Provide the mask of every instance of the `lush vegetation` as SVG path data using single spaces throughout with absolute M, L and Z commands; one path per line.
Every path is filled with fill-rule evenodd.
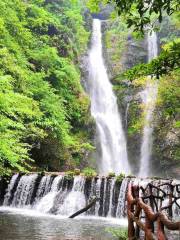
M 180 110 L 179 106 L 180 98 L 180 74 L 179 69 L 177 69 L 168 74 L 160 78 L 159 83 L 159 88 L 158 95 L 157 106 L 155 110 L 155 122 L 159 123 L 155 125 L 155 132 L 154 137 L 155 141 L 154 146 L 154 152 L 158 161 L 160 161 L 161 166 L 165 169 L 165 172 L 168 177 L 172 176 L 169 172 L 169 170 L 174 168 L 174 173 L 178 176 L 179 172 L 180 160 L 179 141 L 180 123 L 179 114 Z
M 81 77 L 80 67 L 81 57 L 86 51 L 90 34 L 88 29 L 89 23 L 84 21 L 88 14 L 84 1 L 68 0 L 14 0 L 10 2 L 6 0 L 0 0 L 0 124 L 0 174 L 8 174 L 13 170 L 24 171 L 28 170 L 49 171 L 74 169 L 87 167 L 87 152 L 93 150 L 91 143 L 92 135 L 91 130 L 93 123 L 89 113 L 89 99 L 83 90 L 80 83 Z M 127 139 L 130 153 L 132 147 L 139 143 L 140 136 L 143 124 L 143 109 L 137 96 L 138 92 L 144 88 L 147 75 L 156 76 L 159 82 L 159 88 L 157 105 L 155 117 L 156 145 L 154 152 L 163 165 L 167 165 L 163 159 L 178 161 L 179 153 L 177 140 L 179 125 L 178 109 L 179 95 L 179 64 L 180 54 L 178 1 L 154 1 L 148 5 L 146 1 L 121 1 L 117 0 L 108 1 L 104 0 L 104 4 L 111 3 L 115 6 L 115 10 L 111 15 L 116 18 L 110 21 L 105 27 L 104 39 L 106 46 L 106 51 L 115 91 L 117 96 L 120 110 L 127 120 L 123 122 L 125 129 L 127 126 Z M 159 57 L 146 64 L 147 49 L 143 49 L 143 38 L 137 40 L 137 36 L 144 34 L 146 29 L 145 25 L 156 30 L 160 29 L 161 52 Z M 87 5 L 90 9 L 98 11 L 102 1 L 96 0 L 89 0 Z M 171 143 L 163 149 L 165 139 L 172 133 L 176 133 L 173 139 L 176 143 Z M 96 176 L 96 172 L 90 168 L 85 168 L 82 173 L 88 177 Z M 172 28 L 167 32 L 169 21 Z M 72 171 L 76 175 L 81 173 Z M 111 172 L 108 176 L 115 176 Z M 156 22 L 161 22 L 160 27 Z M 69 172 L 68 177 L 73 173 Z M 129 96 L 131 100 L 127 100 Z
M 106 230 L 108 231 L 108 232 L 112 234 L 112 236 L 118 238 L 118 240 L 127 240 L 128 238 L 128 229 L 124 228 L 118 229 L 120 228 L 110 228 Z
M 141 0 L 128 0 L 130 1 L 124 0 L 106 0 L 102 1 L 98 0 L 88 0 L 88 4 L 89 8 L 93 11 L 99 11 L 101 3 L 102 4 L 113 4 L 118 15 L 122 16 L 126 23 L 128 27 L 134 26 L 135 31 L 139 31 L 139 29 L 142 33 L 144 32 L 144 28 L 148 25 L 152 27 L 154 27 L 156 23 L 156 21 L 162 22 L 162 21 L 164 14 L 170 15 L 178 13 L 179 7 L 179 1 L 177 0 L 156 0 L 152 1 L 146 0 L 145 1 Z
M 31 0 L 27 1 L 15 0 L 10 1 L 6 0 L 0 0 L 0 7 L 1 11 L 0 16 L 0 78 L 0 174 L 9 173 L 12 169 L 22 171 L 29 169 L 30 165 L 35 167 L 39 166 L 47 170 L 57 170 L 63 165 L 78 166 L 85 152 L 91 149 L 89 141 L 89 133 L 85 129 L 89 122 L 89 99 L 85 94 L 80 84 L 80 76 L 79 63 L 81 56 L 86 49 L 89 35 L 83 17 L 83 7 L 79 1 L 63 0 Z M 31 163 L 34 158 L 35 163 Z
M 179 99 L 179 64 L 180 60 L 179 29 L 179 13 L 174 11 L 172 16 L 167 16 L 167 13 L 163 12 L 164 16 L 160 25 L 156 24 L 155 30 L 157 31 L 160 55 L 147 64 L 147 52 L 146 31 L 144 37 L 139 37 L 138 29 L 132 24 L 132 28 L 128 28 L 127 24 L 128 14 L 125 19 L 122 13 L 119 18 L 112 18 L 105 28 L 104 39 L 106 46 L 107 57 L 109 65 L 115 92 L 117 97 L 118 103 L 122 116 L 125 116 L 124 127 L 127 131 L 127 142 L 129 159 L 136 170 L 139 159 L 141 140 L 144 123 L 144 106 L 141 101 L 140 92 L 145 88 L 147 80 L 147 76 L 152 76 L 151 81 L 158 81 L 158 97 L 154 114 L 153 127 L 154 125 L 153 161 L 153 165 L 156 166 L 156 174 L 161 168 L 161 173 L 170 176 L 171 168 L 177 176 L 179 172 L 177 167 L 180 163 L 179 140 L 179 109 L 178 105 Z M 134 15 L 136 10 L 134 9 L 130 12 Z
M 180 65 L 179 61 L 180 57 L 180 41 L 179 39 L 175 39 L 174 41 L 169 43 L 164 46 L 158 58 L 154 59 L 148 64 L 141 64 L 134 67 L 125 73 L 124 76 L 131 80 L 132 80 L 139 77 L 151 75 L 152 76 L 156 76 L 157 80 L 160 76 L 170 73 L 173 70 L 179 69 Z

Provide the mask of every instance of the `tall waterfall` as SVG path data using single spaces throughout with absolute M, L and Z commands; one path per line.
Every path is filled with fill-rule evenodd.
M 156 79 L 152 78 L 149 76 L 147 79 L 146 87 L 144 91 L 142 92 L 141 93 L 142 102 L 144 106 L 144 116 L 145 114 L 144 121 L 144 125 L 142 142 L 141 147 L 140 167 L 139 176 L 143 177 L 147 177 L 150 173 L 149 169 L 150 167 L 150 162 L 152 147 L 152 141 L 153 143 L 152 136 L 153 128 L 152 123 L 153 117 L 153 113 L 155 106 L 158 88 Z M 148 34 L 148 61 L 150 62 L 153 58 L 157 57 L 158 53 L 157 36 L 155 32 L 152 32 L 152 35 Z
M 130 169 L 128 162 L 127 152 L 126 147 L 126 141 L 123 130 L 120 114 L 118 110 L 117 101 L 115 96 L 113 92 L 112 86 L 109 80 L 106 68 L 104 63 L 102 51 L 102 42 L 101 25 L 101 21 L 97 19 L 94 19 L 93 22 L 92 45 L 89 54 L 89 83 L 91 103 L 91 113 L 94 118 L 96 122 L 97 131 L 98 139 L 100 143 L 101 151 L 101 156 L 98 162 L 99 171 L 102 175 L 112 171 L 116 173 L 123 172 L 128 173 Z

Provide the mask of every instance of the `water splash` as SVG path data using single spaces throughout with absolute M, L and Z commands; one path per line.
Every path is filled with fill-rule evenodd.
M 127 188 L 129 181 L 129 180 L 130 179 L 127 178 L 123 179 L 123 180 L 121 184 L 120 191 L 118 199 L 118 203 L 116 212 L 116 216 L 117 218 L 121 218 L 125 216 L 126 214 L 125 215 L 126 201 L 126 194 Z
M 26 176 L 22 176 L 18 184 L 16 191 L 14 195 L 13 200 L 11 205 L 14 207 L 23 207 L 27 206 L 31 204 L 31 202 L 33 195 L 35 185 L 36 181 L 37 177 L 38 179 L 38 174 L 33 174 L 31 175 Z
M 101 183 L 102 181 L 100 177 L 97 181 L 96 186 L 96 197 L 100 199 L 100 191 Z M 98 216 L 99 212 L 100 205 L 100 201 L 98 201 L 100 200 L 96 201 L 95 210 L 95 215 Z
M 58 210 L 58 214 L 65 215 L 70 215 L 74 213 L 80 209 L 84 207 L 85 207 L 86 203 L 84 192 L 85 181 L 84 177 L 78 176 L 77 175 L 74 179 L 73 187 L 71 192 L 69 193 L 65 199 L 63 204 L 62 204 Z
M 45 187 L 44 186 L 45 178 L 41 176 L 37 176 L 36 173 L 28 176 L 19 176 L 13 190 L 14 194 L 10 195 L 14 184 L 14 182 L 17 178 L 17 174 L 13 176 L 6 190 L 4 197 L 7 201 L 7 196 L 11 196 L 12 204 L 8 208 L 4 200 L 3 207 L 9 211 L 13 210 L 15 208 L 19 210 L 20 209 L 24 212 L 32 210 L 33 214 L 51 214 L 61 216 L 69 216 L 84 207 L 91 201 L 93 195 L 101 199 L 97 201 L 95 206 L 86 213 L 85 212 L 84 217 L 94 216 L 98 217 L 98 216 L 110 218 L 113 217 L 119 218 L 126 217 L 126 194 L 128 185 L 130 181 L 135 185 L 138 185 L 146 188 L 148 183 L 152 183 L 157 186 L 158 185 L 167 182 L 167 180 L 160 180 L 144 179 L 134 178 L 136 179 L 125 178 L 121 184 L 114 179 L 104 179 L 104 177 L 100 177 L 91 179 L 87 179 L 82 176 L 77 176 L 73 179 L 69 180 L 62 176 L 56 176 L 58 177 L 51 176 L 51 187 L 49 192 L 49 180 L 45 182 L 47 183 Z M 173 205 L 173 218 L 178 218 L 179 214 L 179 210 L 177 206 Z M 37 194 L 39 194 L 39 186 L 43 186 L 45 194 L 41 198 L 37 198 Z M 163 202 L 164 205 L 170 200 L 166 199 L 157 203 L 159 208 Z M 169 193 L 169 186 L 164 184 L 163 189 L 166 193 Z M 163 192 L 159 192 L 155 189 L 153 190 L 155 195 L 161 196 Z M 178 190 L 174 191 L 174 196 L 179 196 Z M 180 181 L 174 180 L 172 185 L 176 185 Z M 140 197 L 142 193 L 140 190 Z M 173 180 L 169 180 L 170 183 Z M 148 191 L 146 194 L 149 195 Z
M 110 199 L 109 208 L 108 215 L 106 216 L 111 217 L 112 216 L 113 204 L 113 195 L 115 183 L 115 179 L 111 179 L 110 190 Z
M 59 176 L 55 177 L 52 183 L 50 190 L 50 192 L 45 191 L 46 194 L 40 199 L 39 198 L 39 193 L 42 186 L 46 189 L 48 186 L 48 184 L 45 185 L 44 182 L 49 183 L 49 181 L 47 181 L 47 179 L 49 180 L 48 176 L 44 176 L 42 179 L 37 191 L 38 197 L 38 198 L 36 197 L 35 209 L 43 213 L 48 213 L 53 208 L 56 195 L 57 195 L 58 191 L 59 184 L 63 181 L 63 176 Z M 46 182 L 45 180 L 46 179 Z
M 8 188 L 5 195 L 3 204 L 4 206 L 8 206 L 10 203 L 11 198 L 13 198 L 12 193 L 13 190 L 15 186 L 17 180 L 19 176 L 19 174 L 14 174 L 16 175 L 13 175 L 8 186 Z
M 104 62 L 102 52 L 102 42 L 101 25 L 101 21 L 95 18 L 93 21 L 92 46 L 89 53 L 89 78 L 90 80 L 89 87 L 91 102 L 91 113 L 94 118 L 96 122 L 97 132 L 101 150 L 101 156 L 98 162 L 99 171 L 102 175 L 112 171 L 116 173 L 124 172 L 129 173 L 130 169 L 128 161 L 126 146 L 126 140 L 124 134 L 120 115 L 118 110 L 117 101 L 115 96 L 113 92 L 112 86 L 109 80 L 106 68 Z
M 141 97 L 144 108 L 144 116 L 145 114 L 144 123 L 143 135 L 141 147 L 140 165 L 139 176 L 143 177 L 147 177 L 150 173 L 150 160 L 151 156 L 153 139 L 152 138 L 153 128 L 152 123 L 153 117 L 153 113 L 155 106 L 157 95 L 158 90 L 158 86 L 157 81 L 149 76 L 148 78 L 147 76 L 147 81 L 145 90 L 141 92 Z M 151 36 L 149 33 L 148 38 L 148 60 L 149 62 L 158 55 L 158 51 L 157 36 L 155 32 L 152 32 Z

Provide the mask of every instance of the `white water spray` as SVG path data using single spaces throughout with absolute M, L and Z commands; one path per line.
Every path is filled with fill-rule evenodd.
M 14 174 L 16 175 L 13 175 L 10 181 L 10 185 L 9 183 L 7 191 L 5 195 L 3 204 L 4 206 L 8 206 L 8 205 L 12 192 L 13 189 L 16 181 L 19 175 L 18 174 Z
M 58 210 L 58 214 L 65 215 L 71 215 L 82 208 L 85 207 L 86 203 L 84 192 L 85 180 L 86 179 L 80 176 L 75 176 L 74 179 L 73 187 L 71 191 L 67 196 L 64 201 L 63 206 L 62 204 Z
M 109 206 L 108 217 L 111 217 L 112 216 L 113 204 L 113 194 L 115 183 L 115 179 L 113 179 L 111 180 L 110 189 L 110 201 Z
M 106 68 L 103 60 L 102 49 L 101 21 L 97 19 L 93 19 L 93 23 L 92 46 L 89 53 L 89 70 L 91 106 L 91 113 L 94 118 L 96 122 L 98 138 L 99 138 L 101 150 L 101 156 L 98 162 L 99 171 L 102 175 L 112 171 L 116 173 L 123 172 L 128 173 L 130 169 L 128 162 L 127 152 L 126 147 L 126 141 L 123 130 L 120 115 L 118 111 L 117 101 L 115 96 L 113 92 L 112 86 L 108 78 Z
M 157 81 L 149 76 L 147 79 L 146 87 L 144 91 L 142 92 L 141 93 L 142 102 L 144 106 L 144 111 L 145 117 L 144 122 L 143 137 L 141 146 L 141 150 L 140 167 L 139 176 L 143 177 L 147 177 L 149 175 L 150 161 L 152 149 L 152 141 L 153 143 L 152 136 L 153 128 L 152 123 L 153 117 L 153 113 L 155 106 L 157 95 L 158 88 Z M 158 53 L 157 36 L 155 32 L 152 32 L 151 36 L 149 33 L 148 38 L 148 61 L 150 62 L 153 58 L 157 57 Z
M 126 203 L 126 193 L 129 181 L 129 180 L 130 179 L 127 178 L 123 179 L 123 180 L 121 184 L 120 191 L 118 199 L 118 203 L 116 211 L 116 216 L 117 218 L 121 218 L 124 217 L 125 213 Z
M 63 176 L 60 175 L 60 176 L 55 177 L 51 186 L 50 191 L 39 200 L 35 205 L 35 209 L 43 213 L 48 213 L 51 209 L 53 206 L 55 199 L 56 196 L 58 192 L 58 187 L 59 183 L 63 180 Z M 44 181 L 44 178 L 50 177 L 48 176 L 44 176 L 42 179 L 42 180 L 37 192 L 39 192 L 40 188 L 42 188 L 42 185 Z M 47 187 L 46 185 L 45 187 Z

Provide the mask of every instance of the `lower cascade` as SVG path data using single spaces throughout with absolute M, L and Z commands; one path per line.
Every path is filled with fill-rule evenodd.
M 6 207 L 22 209 L 31 209 L 37 212 L 65 216 L 69 216 L 87 205 L 95 196 L 99 199 L 94 206 L 82 215 L 105 217 L 123 218 L 126 217 L 126 208 L 127 204 L 126 199 L 127 188 L 129 183 L 137 185 L 137 184 L 145 189 L 148 183 L 150 183 L 156 186 L 164 183 L 179 184 L 178 180 L 164 180 L 140 179 L 127 177 L 121 180 L 114 178 L 107 178 L 98 176 L 91 179 L 83 176 L 75 176 L 72 178 L 62 175 L 47 175 L 43 176 L 39 174 L 22 175 L 16 174 L 12 176 L 12 177 L 7 187 L 3 190 L 1 189 L 0 195 L 2 198 L 0 201 L 3 207 Z M 179 216 L 180 213 L 178 207 L 174 206 L 173 209 L 173 217 Z M 163 191 L 168 193 L 168 185 L 166 185 L 163 190 Z M 179 191 L 175 191 L 174 195 L 178 196 L 180 195 Z M 167 204 L 165 198 L 163 203 L 159 202 L 158 204 Z M 155 194 L 161 195 L 161 192 Z M 0 183 L 4 180 L 1 178 Z

